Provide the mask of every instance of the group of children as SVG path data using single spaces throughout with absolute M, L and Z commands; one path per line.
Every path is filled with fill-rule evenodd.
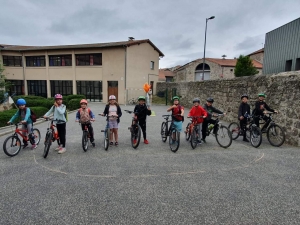
M 207 142 L 205 141 L 208 124 L 215 124 L 215 120 L 212 119 L 213 113 L 226 114 L 212 106 L 214 99 L 209 96 L 202 108 L 200 105 L 200 98 L 193 98 L 193 106 L 188 113 L 188 117 L 196 117 L 198 130 L 202 131 L 202 137 L 199 133 L 198 143 Z M 55 101 L 53 105 L 47 113 L 42 117 L 47 118 L 52 114 L 55 120 L 59 138 L 59 146 L 55 149 L 60 154 L 66 152 L 66 107 L 63 103 L 63 96 L 57 93 L 54 97 Z M 120 119 L 122 112 L 120 106 L 116 101 L 116 96 L 110 94 L 108 103 L 106 106 L 103 113 L 98 115 L 106 116 L 111 131 L 110 134 L 110 145 L 113 145 L 113 138 L 115 141 L 115 145 L 118 146 L 118 131 Z M 26 107 L 26 101 L 23 99 L 17 99 L 17 105 L 19 109 L 16 113 L 7 123 L 9 124 L 13 122 L 17 117 L 21 116 L 22 129 L 27 131 L 29 135 L 29 139 L 32 145 L 32 149 L 37 148 L 32 131 L 33 127 L 31 117 L 31 110 Z M 95 116 L 91 110 L 91 109 L 87 107 L 88 102 L 85 98 L 80 101 L 80 108 L 76 114 L 76 122 L 80 122 L 83 131 L 87 125 L 89 131 L 91 144 L 95 147 L 93 127 L 92 126 L 91 121 L 95 121 Z M 146 137 L 146 120 L 147 116 L 151 115 L 151 108 L 145 104 L 146 100 L 144 96 L 140 96 L 138 99 L 138 103 L 134 109 L 134 113 L 135 117 L 138 121 L 142 131 L 145 145 L 149 143 Z M 180 97 L 176 96 L 172 99 L 174 104 L 166 110 L 169 112 L 172 111 L 175 128 L 181 133 L 184 116 L 184 107 L 179 104 Z M 264 127 L 267 128 L 268 124 L 267 118 L 265 117 L 264 112 L 266 110 L 277 113 L 277 111 L 270 108 L 264 101 L 265 97 L 265 93 L 260 93 L 258 101 L 255 104 L 255 109 L 252 111 L 255 116 L 255 122 L 258 127 L 259 123 L 260 116 L 267 121 Z M 250 115 L 250 107 L 248 103 L 248 95 L 244 93 L 241 97 L 241 103 L 239 107 L 238 116 L 240 123 L 240 127 L 244 130 L 247 123 L 247 115 Z M 27 141 L 23 140 L 23 148 L 27 147 L 28 145 Z M 248 142 L 246 136 L 246 132 L 243 132 L 244 141 Z

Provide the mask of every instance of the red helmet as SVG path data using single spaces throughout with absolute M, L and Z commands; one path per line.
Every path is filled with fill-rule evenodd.
M 82 99 L 80 102 L 81 105 L 83 103 L 88 104 L 87 100 L 86 99 Z
M 63 96 L 61 94 L 57 94 L 53 97 L 56 99 L 63 99 Z

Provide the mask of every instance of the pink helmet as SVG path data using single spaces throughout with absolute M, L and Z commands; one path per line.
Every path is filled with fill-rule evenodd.
M 110 95 L 109 98 L 109 100 L 116 100 L 116 96 L 114 95 Z
M 61 94 L 57 94 L 53 97 L 56 99 L 63 99 L 63 96 Z
M 80 102 L 80 104 L 83 103 L 88 104 L 87 100 L 86 99 L 82 99 Z

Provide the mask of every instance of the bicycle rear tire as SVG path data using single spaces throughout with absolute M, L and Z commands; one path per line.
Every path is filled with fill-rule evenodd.
M 192 149 L 195 149 L 198 143 L 198 141 L 196 129 L 193 129 L 191 136 L 191 140 L 189 141 L 191 141 L 191 145 Z
M 225 126 L 222 125 L 217 128 L 217 131 L 215 135 L 217 143 L 222 147 L 225 148 L 229 147 L 232 143 L 232 134 L 229 129 Z
M 272 146 L 279 147 L 284 143 L 285 139 L 285 134 L 283 130 L 279 125 L 275 124 L 271 124 L 268 129 L 267 132 L 267 138 L 269 142 Z M 276 140 L 279 140 L 277 143 Z
M 84 130 L 83 132 L 82 139 L 82 147 L 85 152 L 88 150 L 88 132 Z
M 41 136 L 40 131 L 36 128 L 35 127 L 32 131 L 34 132 L 32 132 L 34 136 L 35 143 L 37 146 L 40 142 Z
M 250 142 L 253 147 L 257 148 L 261 145 L 262 141 L 262 135 L 261 131 L 256 125 L 252 125 L 250 128 Z
M 228 128 L 232 135 L 232 140 L 236 140 L 240 135 L 240 130 L 241 132 L 239 124 L 236 122 L 232 122 L 228 127 Z
M 175 153 L 176 153 L 179 148 L 180 142 L 180 133 L 174 128 L 172 128 L 170 132 L 169 138 L 169 142 L 170 150 Z
M 167 138 L 167 123 L 166 122 L 162 122 L 161 127 L 161 137 L 163 142 L 166 142 Z
M 21 147 L 21 142 L 17 135 L 13 135 L 6 138 L 3 144 L 3 149 L 5 154 L 8 156 L 12 157 L 17 155 L 20 151 Z
M 185 138 L 187 142 L 189 140 L 191 135 L 190 132 L 190 128 L 191 122 L 189 122 L 186 127 L 185 134 Z
M 131 130 L 131 144 L 134 149 L 135 149 L 139 146 L 141 135 L 141 126 L 140 128 L 139 124 L 134 124 L 136 125 L 132 125 Z
M 106 128 L 104 134 L 104 148 L 107 152 L 109 145 L 110 131 L 110 129 L 108 128 Z
M 52 144 L 53 134 L 52 136 L 52 131 L 48 131 L 45 138 L 45 144 L 43 153 L 43 157 L 46 158 L 48 155 L 50 147 Z

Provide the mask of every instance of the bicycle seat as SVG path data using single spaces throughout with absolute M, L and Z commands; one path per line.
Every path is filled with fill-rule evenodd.
M 127 112 L 127 113 L 131 113 L 130 114 L 134 112 L 134 111 L 127 110 L 123 110 Z

